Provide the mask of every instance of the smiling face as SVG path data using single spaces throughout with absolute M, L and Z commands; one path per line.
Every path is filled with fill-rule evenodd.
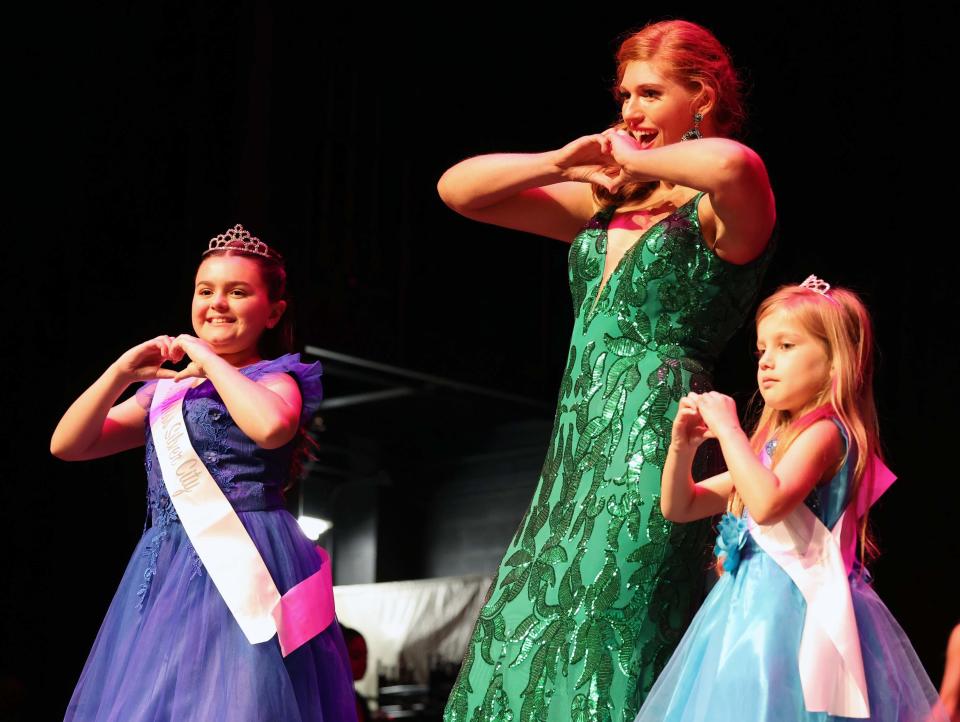
M 767 406 L 795 417 L 802 412 L 810 409 L 830 383 L 832 370 L 825 343 L 810 333 L 787 309 L 781 307 L 774 310 L 760 319 L 757 326 L 757 345 L 759 360 L 757 376 L 760 392 Z
M 694 112 L 705 109 L 697 106 L 695 95 L 682 85 L 669 78 L 655 61 L 637 61 L 627 63 L 617 92 L 622 104 L 621 110 L 624 123 L 627 129 L 644 149 L 666 145 L 680 141 L 683 134 L 693 127 Z
M 257 356 L 257 343 L 263 331 L 276 325 L 287 304 L 283 301 L 271 302 L 258 264 L 255 260 L 241 255 L 219 255 L 206 258 L 197 271 L 192 308 L 192 322 L 197 337 L 209 343 L 221 356 L 252 357 Z

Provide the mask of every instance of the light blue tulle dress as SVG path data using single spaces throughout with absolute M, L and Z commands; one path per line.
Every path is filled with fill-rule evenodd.
M 729 571 L 723 574 L 708 596 L 639 712 L 635 722 L 830 722 L 851 719 L 806 711 L 800 680 L 798 659 L 806 606 L 804 598 L 789 576 L 753 539 L 743 522 L 728 514 L 722 521 L 717 547 L 726 557 Z M 937 693 L 903 630 L 870 586 L 869 574 L 856 570 L 849 576 L 873 722 L 951 722 L 937 703 Z M 829 529 L 834 526 L 850 499 L 850 464 L 845 462 L 834 478 L 814 490 L 804 502 Z
M 258 645 L 248 642 L 202 565 L 182 527 L 164 485 L 149 428 L 145 439 L 150 523 L 133 554 L 99 632 L 64 717 L 68 722 L 342 722 L 356 719 L 352 674 L 342 635 L 337 622 L 284 659 L 276 638 Z M 281 595 L 321 567 L 314 544 L 304 536 L 294 518 L 285 510 L 281 491 L 287 482 L 294 443 L 270 451 L 259 447 L 236 426 L 211 382 L 206 382 L 189 391 L 183 406 L 190 441 L 235 509 L 264 560 Z M 298 381 L 303 399 L 302 420 L 309 420 L 321 401 L 320 366 L 299 363 L 299 356 L 293 354 L 240 369 L 254 381 L 269 373 L 289 373 Z M 137 393 L 142 405 L 148 408 L 155 384 L 144 385 Z

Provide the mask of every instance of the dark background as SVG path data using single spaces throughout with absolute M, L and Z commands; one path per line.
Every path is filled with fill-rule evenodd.
M 61 714 L 140 530 L 145 506 L 142 461 L 137 452 L 72 466 L 50 458 L 47 439 L 66 406 L 123 350 L 155 334 L 188 332 L 192 273 L 207 239 L 239 221 L 285 253 L 290 266 L 301 342 L 524 396 L 541 406 L 436 392 L 324 416 L 331 446 L 368 446 L 361 455 L 393 470 L 380 498 L 377 581 L 422 576 L 433 568 L 437 541 L 423 528 L 449 520 L 437 458 L 451 463 L 487 445 L 488 435 L 520 437 L 529 457 L 542 457 L 572 320 L 563 244 L 471 223 L 445 209 L 433 190 L 441 171 L 464 156 L 498 150 L 543 151 L 607 126 L 614 118 L 612 54 L 618 34 L 667 13 L 589 7 L 566 15 L 546 5 L 537 13 L 474 5 L 424 12 L 287 8 L 250 0 L 238 3 L 172 3 L 61 11 L 43 7 L 8 27 L 14 50 L 6 92 L 8 217 L 5 262 L 8 294 L 3 354 L 7 423 L 0 489 L 2 576 L 2 713 L 57 720 Z M 939 685 L 947 633 L 959 619 L 953 584 L 958 546 L 954 419 L 957 399 L 956 237 L 945 157 L 953 125 L 937 108 L 955 64 L 929 32 L 938 19 L 905 11 L 714 6 L 682 15 L 710 27 L 729 48 L 748 81 L 750 120 L 745 140 L 766 159 L 776 194 L 783 238 L 764 290 L 814 274 L 861 291 L 875 314 L 879 356 L 878 396 L 888 459 L 901 478 L 875 514 L 883 555 L 874 566 L 876 588 L 909 634 L 935 684 Z M 718 369 L 717 386 L 746 399 L 754 381 L 748 332 L 733 339 Z M 333 372 L 326 383 L 331 397 L 357 387 Z M 518 520 L 524 504 L 504 489 L 504 504 Z

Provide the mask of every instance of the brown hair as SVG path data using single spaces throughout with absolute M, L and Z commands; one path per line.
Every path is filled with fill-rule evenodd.
M 237 247 L 227 247 L 207 252 L 203 255 L 203 260 L 215 256 L 239 256 L 253 261 L 258 265 L 261 278 L 266 288 L 270 302 L 285 301 L 287 306 L 275 327 L 265 329 L 258 340 L 257 351 L 264 358 L 274 358 L 293 351 L 294 345 L 294 329 L 290 305 L 291 301 L 287 289 L 287 275 L 283 257 L 271 247 L 267 249 L 267 256 L 244 251 L 237 242 Z
M 623 39 L 616 54 L 617 68 L 616 82 L 613 89 L 616 96 L 628 64 L 635 61 L 656 61 L 668 77 L 688 89 L 698 101 L 705 93 L 705 88 L 712 88 L 715 100 L 709 114 L 718 134 L 724 137 L 735 137 L 741 128 L 745 118 L 742 85 L 728 52 L 711 32 L 698 24 L 682 20 L 667 20 L 648 24 L 640 30 L 629 34 Z M 614 194 L 599 186 L 594 186 L 594 197 L 603 208 L 645 198 L 656 187 L 656 183 L 644 182 L 628 184 Z
M 291 310 L 291 301 L 287 288 L 287 274 L 283 256 L 272 248 L 267 248 L 267 256 L 243 250 L 241 242 L 236 242 L 236 248 L 233 244 L 205 253 L 202 260 L 214 256 L 238 256 L 252 260 L 258 265 L 261 278 L 266 288 L 268 298 L 271 302 L 284 301 L 288 304 L 275 327 L 264 329 L 257 343 L 257 349 L 260 356 L 266 359 L 272 359 L 294 351 L 294 329 Z M 312 451 L 317 445 L 307 432 L 306 426 L 302 425 L 294 438 L 295 446 L 291 460 L 290 477 L 283 489 L 284 493 L 292 488 L 301 475 L 307 460 L 313 459 Z

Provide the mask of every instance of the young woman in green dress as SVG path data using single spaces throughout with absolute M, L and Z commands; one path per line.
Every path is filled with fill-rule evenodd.
M 445 722 L 630 721 L 699 604 L 709 551 L 709 524 L 674 526 L 659 513 L 660 478 L 678 402 L 687 392 L 708 390 L 713 360 L 750 311 L 770 255 L 776 219 L 774 200 L 763 162 L 754 151 L 733 139 L 743 116 L 738 80 L 725 50 L 708 30 L 687 21 L 652 23 L 623 42 L 617 55 L 617 93 L 622 103 L 620 121 L 605 132 L 583 136 L 554 151 L 532 154 L 496 154 L 470 158 L 449 169 L 439 181 L 439 195 L 452 209 L 468 218 L 569 242 L 569 277 L 575 321 L 548 453 L 533 500 L 505 554 L 479 618 L 445 713 Z

